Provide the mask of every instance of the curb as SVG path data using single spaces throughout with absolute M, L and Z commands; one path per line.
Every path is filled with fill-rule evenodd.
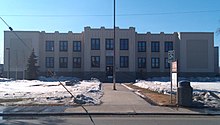
M 59 112 L 55 113 L 57 112 L 49 113 L 42 113 L 30 112 L 26 112 L 24 113 L 1 113 L 0 116 L 7 117 L 13 117 L 17 116 L 18 118 L 18 116 L 23 117 L 31 117 L 35 116 L 35 117 L 52 116 L 86 116 L 90 115 L 95 116 L 110 116 L 108 115 L 115 116 L 122 116 L 137 115 L 141 116 L 148 115 L 173 115 L 177 116 L 175 115 L 182 116 L 186 115 L 201 116 L 219 116 L 220 114 L 216 114 L 202 113 L 137 113 L 133 112 L 129 113 L 61 113 Z

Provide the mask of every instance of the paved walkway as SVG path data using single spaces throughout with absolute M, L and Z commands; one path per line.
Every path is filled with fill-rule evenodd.
M 84 106 L 90 114 L 91 113 L 122 113 L 126 114 L 141 113 L 175 113 L 194 114 L 199 112 L 192 111 L 184 108 L 174 108 L 166 107 L 154 106 L 150 104 L 130 90 L 129 90 L 122 85 L 120 84 L 116 84 L 117 91 L 116 89 L 116 91 L 111 88 L 113 87 L 112 83 L 103 83 L 103 88 L 104 94 L 102 98 L 102 102 L 104 102 L 100 105 L 92 106 Z M 0 114 L 3 109 L 4 111 L 3 113 L 33 113 L 41 114 L 46 113 L 85 113 L 85 110 L 80 106 L 26 106 L 14 106 L 10 107 L 0 107 Z
M 140 97 L 130 90 L 129 90 L 122 85 L 120 84 L 116 84 L 117 91 L 116 89 L 116 91 L 112 89 L 113 87 L 112 83 L 103 83 L 103 86 L 104 94 L 102 98 L 102 104 L 98 106 L 85 106 L 87 110 L 91 113 L 198 113 L 184 108 L 174 108 L 166 107 L 154 106 L 150 104 Z M 75 108 L 68 108 L 64 111 L 67 112 L 76 112 L 82 107 L 79 107 Z

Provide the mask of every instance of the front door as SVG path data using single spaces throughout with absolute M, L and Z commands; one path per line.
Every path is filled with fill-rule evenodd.
M 106 74 L 107 78 L 112 78 L 113 76 L 113 66 L 106 66 Z

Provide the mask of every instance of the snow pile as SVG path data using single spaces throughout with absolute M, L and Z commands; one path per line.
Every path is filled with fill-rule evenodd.
M 170 82 L 153 81 L 148 81 L 140 80 L 141 81 L 137 81 L 137 83 L 133 84 L 139 87 L 148 89 L 152 91 L 157 91 L 158 93 L 169 94 L 170 94 L 171 90 L 170 92 L 171 88 L 170 90 Z M 173 91 L 176 92 L 177 90 L 177 86 L 175 85 L 173 85 Z
M 191 86 L 193 89 L 193 101 L 196 102 L 200 102 L 198 103 L 205 105 L 203 106 L 211 107 L 220 108 L 220 82 L 216 82 L 218 81 L 214 82 L 191 82 Z M 143 81 L 145 80 L 138 81 L 135 83 L 133 84 L 139 87 L 144 88 L 161 93 L 166 94 L 170 94 L 171 91 L 170 82 L 164 82 L 163 80 L 159 81 Z M 175 94 L 177 91 L 177 85 L 175 84 L 173 84 L 173 93 Z M 211 79 L 208 81 L 216 81 Z
M 51 104 L 58 105 L 56 104 L 72 105 L 77 103 L 78 104 L 98 104 L 102 103 L 100 99 L 103 94 L 102 90 L 100 89 L 101 83 L 100 81 L 96 80 L 83 81 L 79 81 L 80 84 L 76 84 L 72 86 L 65 86 L 65 82 L 61 83 L 73 94 L 76 99 L 72 98 L 70 93 L 66 91 L 64 87 L 60 85 L 61 84 L 57 81 L 48 80 L 51 82 L 48 82 L 36 80 L 31 81 L 27 80 L 15 80 L 17 81 L 10 80 L 6 80 L 4 81 L 0 81 L 0 104 L 3 105 L 7 105 L 28 104 Z M 11 100 L 20 100 L 18 101 L 9 101 Z

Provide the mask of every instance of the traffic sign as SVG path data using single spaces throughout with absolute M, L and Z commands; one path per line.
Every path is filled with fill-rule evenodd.
M 175 61 L 175 51 L 174 50 L 170 50 L 169 52 L 168 50 L 168 63 L 170 63 L 174 61 Z

